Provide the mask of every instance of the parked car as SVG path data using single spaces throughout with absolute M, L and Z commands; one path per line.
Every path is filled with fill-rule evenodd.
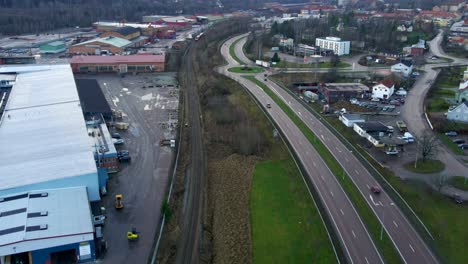
M 355 105 L 359 104 L 359 102 L 356 98 L 352 98 L 351 100 L 350 98 L 350 103 Z
M 454 194 L 453 196 L 453 200 L 458 204 L 459 204 L 463 203 L 463 199 L 461 198 L 459 194 Z
M 396 100 L 394 100 L 390 101 L 390 104 L 393 105 L 397 106 L 401 105 L 400 101 Z
M 465 144 L 459 144 L 458 147 L 464 150 L 464 149 L 468 149 L 468 144 L 464 143 Z
M 456 136 L 459 134 L 457 132 L 453 131 L 449 131 L 445 133 L 445 135 L 451 137 Z
M 111 137 L 117 139 L 121 139 L 121 135 L 120 134 L 115 132 L 116 133 L 111 133 Z
M 119 162 L 130 162 L 131 160 L 131 156 L 127 155 L 123 155 L 125 156 L 119 156 L 118 158 Z
M 119 156 L 122 156 L 129 155 L 129 151 L 127 150 L 121 150 L 117 152 L 118 157 Z
M 461 139 L 455 139 L 451 141 L 456 144 L 461 144 L 467 142 L 465 140 Z
M 381 190 L 378 186 L 372 186 L 370 189 L 372 193 L 376 194 L 380 194 Z
M 375 102 L 379 102 L 381 100 L 378 98 L 372 98 L 371 101 Z
M 123 139 L 118 139 L 112 138 L 112 141 L 114 145 L 123 145 L 125 143 Z
M 267 109 L 271 108 L 271 104 L 269 103 L 267 103 L 266 106 L 266 108 L 269 108 Z

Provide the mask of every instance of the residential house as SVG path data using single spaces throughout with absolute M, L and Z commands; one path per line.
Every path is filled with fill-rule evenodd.
M 391 66 L 391 71 L 395 73 L 398 73 L 404 76 L 405 77 L 409 77 L 412 72 L 413 66 L 411 61 L 407 60 L 401 60 L 400 62 Z
M 466 80 L 468 79 L 468 68 L 467 66 L 467 70 L 464 71 L 464 74 L 463 79 Z
M 466 37 L 468 36 L 468 19 L 467 19 L 454 23 L 453 23 L 450 29 L 450 34 L 459 36 Z
M 353 127 L 355 123 L 364 122 L 365 122 L 364 118 L 362 118 L 360 114 L 343 114 L 339 116 L 339 120 L 346 126 L 349 127 Z
M 366 97 L 370 90 L 368 86 L 358 83 L 323 83 L 319 85 L 318 90 L 322 98 L 323 98 L 329 103 L 335 103 L 341 100 L 345 100 L 346 101 L 352 98 L 362 98 Z
M 468 101 L 468 79 L 464 79 L 466 80 L 462 80 L 459 85 L 459 88 L 456 95 L 456 100 L 458 103 L 462 103 L 463 102 Z
M 387 99 L 391 97 L 393 95 L 394 91 L 395 85 L 392 80 L 388 79 L 386 79 L 375 85 L 372 89 L 372 96 L 373 98 L 382 99 Z
M 465 0 L 449 0 L 444 2 L 440 5 L 440 9 L 447 12 L 456 12 L 462 9 L 466 3 L 465 4 Z
M 454 108 L 448 111 L 447 115 L 447 119 L 451 121 L 458 122 L 468 123 L 468 101 L 465 101 L 463 102 Z

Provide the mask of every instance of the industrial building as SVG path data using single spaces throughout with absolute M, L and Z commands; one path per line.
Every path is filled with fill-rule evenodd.
M 165 34 L 170 28 L 166 26 L 162 25 L 143 24 L 135 23 L 108 22 L 94 22 L 93 27 L 99 32 L 103 32 L 112 31 L 122 27 L 129 27 L 136 28 L 140 30 L 143 36 L 148 36 L 152 40 L 158 36 L 164 36 Z
M 104 168 L 109 173 L 111 173 L 119 171 L 119 165 L 117 151 L 112 141 L 111 135 L 106 125 L 105 118 L 109 120 L 112 118 L 112 111 L 96 79 L 75 79 L 77 86 L 81 104 L 85 116 L 87 129 L 93 151 L 94 157 L 96 161 L 96 165 L 100 168 Z M 105 186 L 105 182 L 100 183 L 101 189 Z
M 55 54 L 60 53 L 66 51 L 66 47 L 65 42 L 61 41 L 56 41 L 48 43 L 42 45 L 39 47 L 41 55 L 42 54 Z
M 94 201 L 100 200 L 98 174 L 77 90 L 71 69 L 69 65 L 28 65 L 26 66 L 8 66 L 0 67 L 0 79 L 5 75 L 15 75 L 16 79 L 10 91 L 6 106 L 0 119 L 0 174 L 0 197 L 28 191 L 82 186 L 86 187 L 89 200 Z
M 0 65 L 6 65 L 25 64 L 35 64 L 36 62 L 36 60 L 34 56 L 3 56 L 1 57 L 0 58 Z
M 121 73 L 162 72 L 165 68 L 165 55 L 152 55 L 142 54 L 140 55 L 116 56 L 74 56 L 70 61 L 73 72 L 78 73 L 83 73 L 112 72 Z
M 83 263 L 95 260 L 94 239 L 94 230 L 86 187 L 78 187 L 40 190 L 14 193 L 4 196 L 0 196 L 0 263 L 20 263 L 24 264 L 35 263 Z
M 121 27 L 105 32 L 100 35 L 100 38 L 113 37 L 129 40 L 132 44 L 128 47 L 135 47 L 135 48 L 143 46 L 148 40 L 148 37 L 142 36 L 139 28 L 130 27 L 128 26 L 124 26 L 126 27 Z
M 350 53 L 350 41 L 342 41 L 341 38 L 335 37 L 326 37 L 325 39 L 323 38 L 318 38 L 317 37 L 315 45 L 323 49 L 331 50 L 335 53 L 334 54 L 339 56 L 346 55 Z
M 132 42 L 126 39 L 110 36 L 102 38 L 98 38 L 87 41 L 73 45 L 69 50 L 69 53 L 76 54 L 98 55 L 105 54 L 122 54 L 126 48 L 130 47 L 134 44 Z
M 321 95 L 321 98 L 325 99 L 329 103 L 334 103 L 342 100 L 346 101 L 352 98 L 362 98 L 366 97 L 370 90 L 368 86 L 358 83 L 324 83 L 319 85 L 318 90 Z

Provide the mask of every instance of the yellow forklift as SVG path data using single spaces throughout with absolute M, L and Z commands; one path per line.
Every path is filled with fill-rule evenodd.
M 122 209 L 124 207 L 122 202 L 123 196 L 122 194 L 118 194 L 116 195 L 115 196 L 115 208 L 118 209 Z

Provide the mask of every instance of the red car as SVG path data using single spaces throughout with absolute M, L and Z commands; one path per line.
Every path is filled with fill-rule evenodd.
M 369 189 L 375 194 L 379 194 L 381 191 L 381 189 L 377 186 L 373 186 Z

